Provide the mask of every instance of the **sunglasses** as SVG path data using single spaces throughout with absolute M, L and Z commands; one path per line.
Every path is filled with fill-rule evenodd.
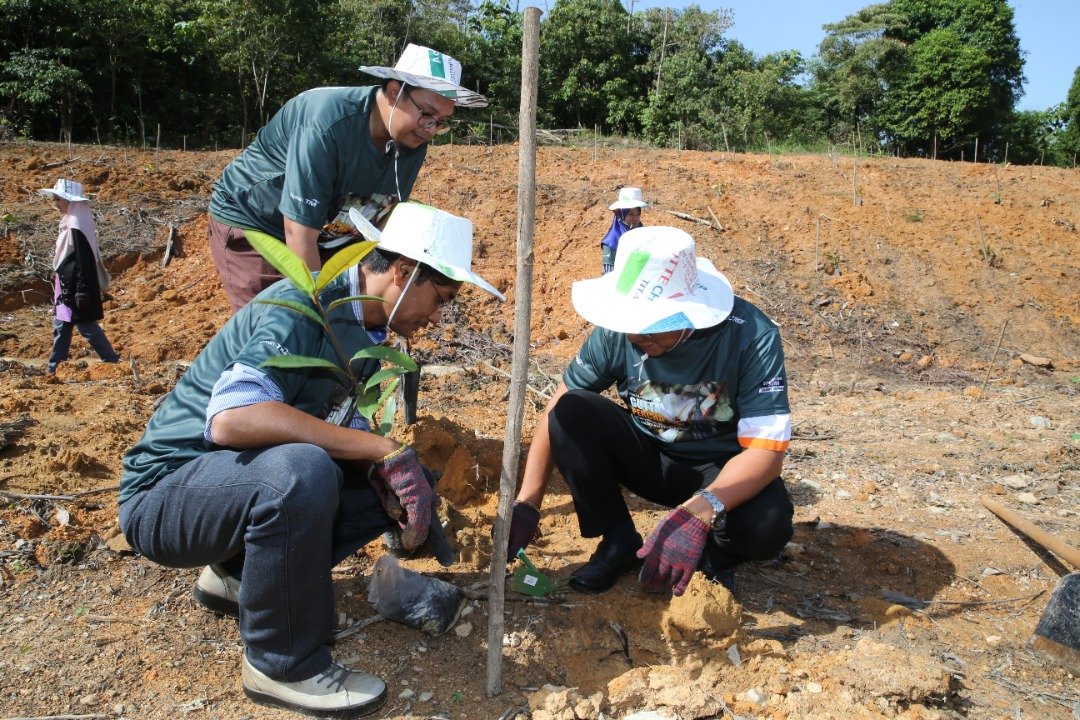
M 412 98 L 411 93 L 406 91 L 406 96 L 420 113 L 420 117 L 417 120 L 417 125 L 425 130 L 430 130 L 434 129 L 434 135 L 440 135 L 446 133 L 452 128 L 450 118 L 439 119 L 419 106 L 417 102 Z

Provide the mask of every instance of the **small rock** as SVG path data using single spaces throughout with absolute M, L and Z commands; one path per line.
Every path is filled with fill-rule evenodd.
M 1012 475 L 1001 479 L 1001 483 L 1013 489 L 1023 489 L 1028 487 L 1031 485 L 1031 481 L 1022 475 Z
M 806 689 L 809 693 L 816 694 L 822 693 L 823 689 L 822 685 L 816 682 L 808 682 L 806 685 Z
M 958 438 L 954 435 L 950 433 L 946 432 L 942 432 L 935 435 L 934 442 L 946 444 L 958 442 Z
M 836 494 L 837 499 L 846 500 L 851 499 L 852 496 L 850 492 L 843 490 L 839 490 Z
M 933 363 L 933 358 L 929 355 L 925 355 L 916 362 L 916 366 L 921 369 L 925 369 Z
M 1004 574 L 1003 571 L 997 568 L 987 566 L 982 572 L 980 576 L 985 577 Z
M 1042 416 L 1031 416 L 1028 421 L 1032 427 L 1040 429 L 1047 429 L 1051 428 L 1052 424 L 1050 419 Z
M 985 637 L 986 643 L 991 647 L 997 647 L 1001 643 L 1002 639 L 1000 636 L 994 635 L 990 635 Z
M 471 633 L 473 629 L 472 623 L 466 622 L 462 622 L 455 626 L 454 631 L 457 636 L 463 638 L 468 637 Z
M 412 698 L 415 694 L 412 689 L 406 688 L 398 695 L 398 699 L 408 699 Z
M 1026 354 L 1020 354 L 1019 359 L 1023 362 L 1038 367 L 1050 369 L 1054 366 L 1050 358 Z
M 425 691 L 421 693 L 418 697 L 418 701 L 422 703 L 430 701 L 433 697 L 433 693 Z
M 735 667 L 739 667 L 742 663 L 740 653 L 737 645 L 733 644 L 727 649 L 726 653 L 729 660 Z
M 80 705 L 85 706 L 94 705 L 97 701 L 97 696 L 93 693 L 82 696 L 78 701 Z
M 766 698 L 765 694 L 761 689 L 753 688 L 744 692 L 744 697 L 747 701 L 756 704 L 762 704 Z
M 1026 504 L 1035 505 L 1040 503 L 1040 501 L 1034 494 L 1029 492 L 1021 493 L 1016 495 L 1016 499 L 1020 502 Z

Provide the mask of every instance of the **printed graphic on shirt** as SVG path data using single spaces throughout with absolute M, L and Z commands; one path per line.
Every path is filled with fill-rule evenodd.
M 382 228 L 391 211 L 398 201 L 398 197 L 393 195 L 373 194 L 366 197 L 348 195 L 333 220 L 324 225 L 318 241 L 320 247 L 328 249 L 336 249 L 364 239 L 349 220 L 349 211 L 353 208 L 358 209 L 364 217 L 378 228 Z
M 673 442 L 709 439 L 730 431 L 730 423 L 734 415 L 725 383 L 707 382 L 686 385 L 654 382 L 647 380 L 628 387 L 627 401 L 633 415 L 641 427 L 665 442 Z
M 786 389 L 783 378 L 778 376 L 770 379 L 762 383 L 758 390 L 758 394 L 765 393 L 773 393 L 782 392 Z

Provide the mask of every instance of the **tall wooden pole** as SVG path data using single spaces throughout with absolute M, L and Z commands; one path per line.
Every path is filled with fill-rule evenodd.
M 536 113 L 540 8 L 527 7 L 524 14 L 521 94 L 519 118 L 519 164 L 517 257 L 515 291 L 515 325 L 508 413 L 505 433 L 497 515 L 495 521 L 489 591 L 487 696 L 492 697 L 502 691 L 501 681 L 504 623 L 506 556 L 512 500 L 516 491 L 529 354 L 534 222 L 535 218 Z

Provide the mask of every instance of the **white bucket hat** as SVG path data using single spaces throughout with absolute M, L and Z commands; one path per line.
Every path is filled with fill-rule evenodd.
M 502 300 L 506 297 L 471 269 L 472 241 L 472 221 L 417 202 L 404 202 L 396 205 L 390 215 L 383 230 L 379 231 L 355 208 L 350 209 L 349 218 L 365 238 L 377 242 L 380 249 L 399 254 L 429 266 L 455 281 L 470 282 Z
M 52 198 L 59 197 L 70 202 L 88 201 L 89 199 L 83 195 L 83 188 L 81 183 L 71 180 L 60 178 L 52 189 L 42 189 L 38 191 L 41 195 Z
M 630 230 L 621 236 L 615 259 L 613 271 L 598 278 L 575 282 L 572 287 L 572 302 L 578 313 L 592 324 L 625 334 L 646 334 L 713 327 L 727 318 L 733 306 L 734 296 L 730 282 L 705 258 L 695 256 L 695 242 L 689 234 L 677 228 L 661 226 L 648 226 Z
M 455 105 L 461 107 L 485 107 L 489 103 L 485 97 L 460 85 L 462 70 L 460 62 L 450 56 L 423 46 L 408 44 L 393 68 L 382 66 L 361 66 L 359 70 L 381 78 L 398 80 L 412 86 L 429 90 L 454 100 Z
M 642 189 L 635 187 L 625 187 L 620 189 L 617 200 L 609 206 L 609 210 L 613 210 L 636 208 L 648 208 L 648 203 L 643 200 Z

